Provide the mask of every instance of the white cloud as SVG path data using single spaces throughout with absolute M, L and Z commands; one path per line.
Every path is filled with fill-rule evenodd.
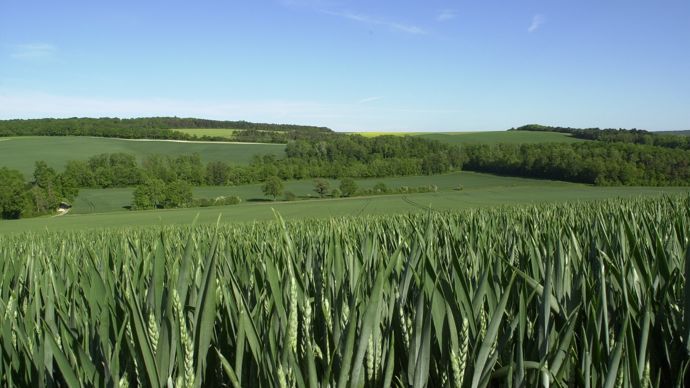
M 436 18 L 436 20 L 440 22 L 447 21 L 451 20 L 456 18 L 457 15 L 455 10 L 448 9 L 444 9 L 439 12 Z
M 360 104 L 364 104 L 374 102 L 383 99 L 383 97 L 381 96 L 373 96 L 371 97 L 363 98 L 356 103 Z
M 33 43 L 31 44 L 22 44 L 13 46 L 13 50 L 10 54 L 11 58 L 19 60 L 41 60 L 54 58 L 59 48 L 51 44 L 41 43 Z
M 418 35 L 427 34 L 427 31 L 417 26 L 381 19 L 364 14 L 360 14 L 347 11 L 331 11 L 323 10 L 322 12 L 326 14 L 343 18 L 365 24 L 372 25 L 384 26 L 394 30 L 410 34 Z
M 546 20 L 544 16 L 540 14 L 537 14 L 533 16 L 531 24 L 528 29 L 528 32 L 532 33 L 533 32 L 540 28 L 540 26 L 544 24 Z

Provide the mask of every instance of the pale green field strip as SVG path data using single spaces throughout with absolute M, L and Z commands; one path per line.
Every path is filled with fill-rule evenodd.
M 204 162 L 215 161 L 224 161 L 233 163 L 244 164 L 248 163 L 254 154 L 274 154 L 280 157 L 284 156 L 285 145 L 275 144 L 222 144 L 210 142 L 202 143 L 196 143 L 153 141 L 143 142 L 109 138 L 75 137 L 16 137 L 4 139 L 0 144 L 0 167 L 6 167 L 19 170 L 28 177 L 33 173 L 35 161 L 41 160 L 46 161 L 48 165 L 59 170 L 63 169 L 68 160 L 85 160 L 97 154 L 122 152 L 134 155 L 140 160 L 147 155 L 158 154 L 171 156 L 186 155 L 198 153 Z
M 462 209 L 545 203 L 599 200 L 603 199 L 660 196 L 671 194 L 690 194 L 690 188 L 666 187 L 636 187 L 632 188 L 614 187 L 592 187 L 584 185 L 495 187 L 484 189 L 466 189 L 462 191 L 445 191 L 432 193 L 329 199 L 319 199 L 290 202 L 279 202 L 243 203 L 239 205 L 220 207 L 140 211 L 123 211 L 89 214 L 71 214 L 61 217 L 48 217 L 0 222 L 0 233 L 49 230 L 56 231 L 107 228 L 123 228 L 137 226 L 187 225 L 198 217 L 198 223 L 215 223 L 220 215 L 223 223 L 263 221 L 274 219 L 276 211 L 287 219 L 322 218 L 362 215 L 385 215 L 428 211 L 429 207 L 435 211 L 450 211 Z
M 537 190 L 543 187 L 582 187 L 579 185 L 565 182 L 508 177 L 462 171 L 441 175 L 362 179 L 356 180 L 360 189 L 371 189 L 376 183 L 384 183 L 390 188 L 398 188 L 402 186 L 414 187 L 433 184 L 437 186 L 439 191 L 450 191 L 461 185 L 465 191 L 477 190 L 500 189 L 508 190 L 518 186 L 533 187 Z M 74 203 L 71 213 L 78 214 L 120 211 L 131 204 L 133 188 L 114 188 L 112 189 L 82 189 L 79 196 Z M 267 200 L 261 189 L 262 184 L 252 184 L 237 186 L 210 186 L 194 188 L 194 197 L 199 198 L 215 198 L 219 196 L 238 196 L 244 201 L 260 201 Z M 299 197 L 315 197 L 313 179 L 285 182 L 285 190 L 293 193 Z M 340 181 L 327 179 L 332 189 L 338 187 Z
M 186 128 L 182 129 L 172 129 L 175 131 L 183 133 L 190 135 L 200 136 L 223 137 L 231 138 L 234 133 L 238 129 L 222 128 L 212 128 L 208 129 L 198 128 Z

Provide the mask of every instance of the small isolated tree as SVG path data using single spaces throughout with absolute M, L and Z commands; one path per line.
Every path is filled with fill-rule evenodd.
M 262 188 L 263 193 L 267 196 L 271 196 L 274 200 L 283 193 L 284 187 L 282 180 L 276 176 L 269 176 L 266 180 Z
M 356 182 L 351 178 L 345 178 L 341 180 L 340 187 L 340 191 L 343 197 L 349 197 L 355 195 L 358 189 Z
M 330 188 L 329 182 L 323 179 L 316 179 L 314 182 L 314 191 L 319 194 L 321 198 L 325 197 L 328 193 Z
M 138 209 L 147 209 L 163 207 L 166 196 L 166 186 L 164 182 L 157 178 L 152 178 L 146 180 L 142 185 L 137 186 L 133 194 L 133 206 Z

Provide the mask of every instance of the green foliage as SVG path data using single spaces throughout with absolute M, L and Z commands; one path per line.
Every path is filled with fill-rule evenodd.
M 3 174 L 6 181 L 3 186 L 0 202 L 2 202 L 2 218 L 13 218 L 38 216 L 55 212 L 62 202 L 71 202 L 78 196 L 78 188 L 74 186 L 74 181 L 64 174 L 59 174 L 43 161 L 37 161 L 35 165 L 32 182 L 27 184 L 23 181 L 23 177 L 16 171 L 5 169 Z
M 527 144 L 469 145 L 462 148 L 468 158 L 464 167 L 468 170 L 517 176 L 552 179 L 601 185 L 668 186 L 672 185 L 685 186 L 690 185 L 690 151 L 632 144 L 595 142 L 566 144 Z
M 70 136 L 42 136 L 38 137 L 26 137 L 0 138 L 0 155 L 2 155 L 2 165 L 22 172 L 28 180 L 33 172 L 35 160 L 45 160 L 49 166 L 59 171 L 64 170 L 69 160 L 81 160 L 85 162 L 90 158 L 101 154 L 124 153 L 132 155 L 138 162 L 142 162 L 151 155 L 160 155 L 173 158 L 183 155 L 199 154 L 203 163 L 221 161 L 236 166 L 244 166 L 248 164 L 254 154 L 274 154 L 279 157 L 283 157 L 285 146 L 278 144 L 234 144 L 207 142 L 203 143 L 195 143 L 160 141 L 139 141 L 111 138 L 82 137 Z M 80 184 L 79 187 L 96 187 L 92 184 Z
M 26 207 L 25 190 L 25 184 L 24 179 L 21 173 L 15 170 L 11 170 L 4 167 L 0 167 L 0 218 L 7 219 L 15 219 L 19 218 Z
M 690 150 L 690 138 L 684 135 L 682 130 L 677 133 L 670 132 L 656 133 L 634 128 L 632 129 L 613 129 L 587 128 L 583 129 L 566 127 L 556 127 L 531 124 L 512 129 L 510 131 L 549 132 L 555 132 L 568 134 L 575 138 L 613 143 L 625 143 L 657 146 L 668 148 L 676 148 Z
M 181 180 L 177 180 L 166 184 L 165 189 L 165 198 L 163 207 L 168 208 L 188 207 L 188 206 L 192 205 L 193 196 L 191 184 Z
M 386 184 L 382 182 L 379 182 L 373 186 L 372 191 L 375 193 L 381 194 L 385 194 L 389 192 L 390 190 Z
M 273 197 L 274 200 L 280 195 L 282 194 L 284 189 L 284 185 L 282 180 L 276 176 L 268 177 L 262 186 L 262 190 L 264 195 Z
M 227 185 L 230 181 L 230 174 L 229 167 L 226 162 L 218 161 L 210 162 L 206 165 L 206 183 L 210 185 L 214 185 L 218 186 Z
M 330 185 L 329 182 L 323 179 L 318 179 L 314 180 L 314 190 L 321 198 L 325 197 L 328 193 L 330 189 Z
M 255 223 L 243 225 L 139 228 L 73 233 L 46 232 L 0 236 L 0 384 L 4 386 L 151 386 L 430 386 L 484 387 L 495 386 L 688 386 L 687 346 L 689 295 L 686 281 L 690 274 L 690 220 L 688 197 L 656 200 L 617 200 L 594 204 L 550 205 L 387 217 L 349 218 L 321 221 Z
M 132 204 L 135 209 L 151 209 L 164 207 L 166 195 L 166 184 L 162 180 L 155 178 L 150 178 L 140 185 L 134 190 Z
M 175 208 L 186 207 L 193 205 L 193 199 L 192 188 L 188 183 L 178 180 L 167 183 L 157 178 L 152 178 L 147 180 L 144 184 L 137 186 L 133 193 L 132 208 L 138 209 Z
M 342 196 L 347 197 L 354 196 L 357 192 L 358 188 L 357 184 L 354 180 L 354 179 L 348 177 L 342 179 L 339 187 L 342 194 Z
M 109 137 L 131 139 L 168 139 L 187 140 L 196 139 L 196 137 L 171 129 L 212 128 L 231 128 L 236 129 L 235 140 L 253 141 L 267 139 L 285 143 L 289 139 L 296 137 L 308 137 L 331 132 L 329 128 L 309 126 L 282 124 L 254 123 L 243 121 L 223 121 L 189 118 L 165 117 L 152 117 L 146 118 L 119 119 L 115 118 L 79 118 L 57 119 L 0 120 L 0 136 L 88 136 Z

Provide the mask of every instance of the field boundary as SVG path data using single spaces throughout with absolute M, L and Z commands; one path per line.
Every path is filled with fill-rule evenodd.
M 267 145 L 286 146 L 282 143 L 270 143 L 248 142 L 215 141 L 191 140 L 162 139 L 130 139 L 124 138 L 108 137 L 88 136 L 89 138 L 98 139 L 110 139 L 127 141 L 142 142 L 166 142 L 179 143 L 202 144 L 239 144 L 262 145 Z

